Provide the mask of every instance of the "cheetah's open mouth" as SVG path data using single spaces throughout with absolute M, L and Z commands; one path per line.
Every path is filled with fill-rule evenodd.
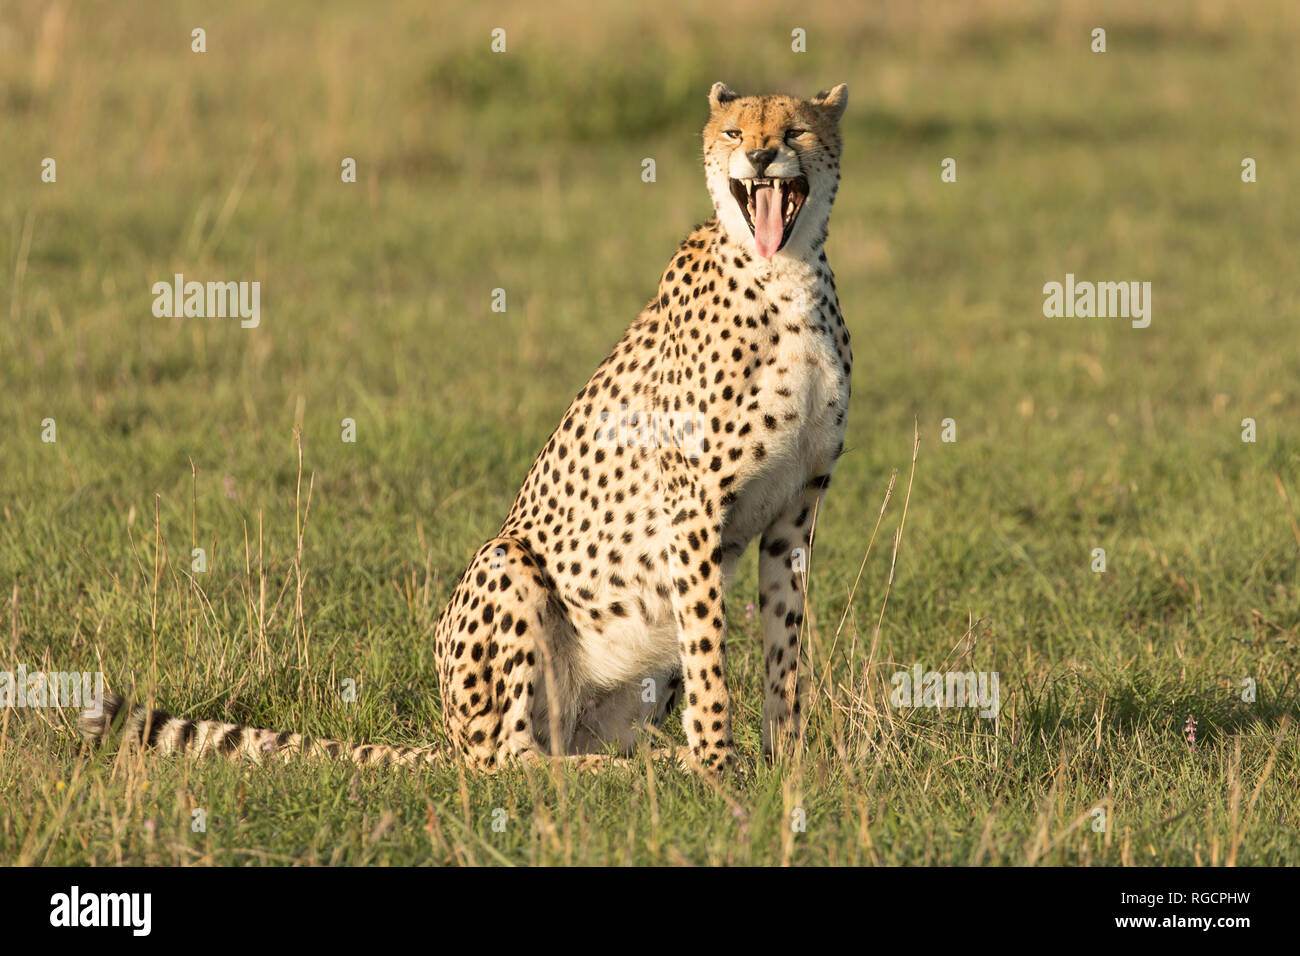
M 786 244 L 809 190 L 807 178 L 800 176 L 791 178 L 770 178 L 730 179 L 730 188 L 754 237 L 759 255 L 768 259 Z

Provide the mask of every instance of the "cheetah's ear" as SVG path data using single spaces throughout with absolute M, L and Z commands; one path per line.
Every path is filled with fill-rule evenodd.
M 848 101 L 848 92 L 847 85 L 842 83 L 828 91 L 822 91 L 812 98 L 811 103 L 830 112 L 834 120 L 838 121 L 844 112 Z
M 721 82 L 716 82 L 710 90 L 709 99 L 711 110 L 715 111 L 724 105 L 729 103 L 739 98 L 739 94 L 730 89 L 727 85 Z

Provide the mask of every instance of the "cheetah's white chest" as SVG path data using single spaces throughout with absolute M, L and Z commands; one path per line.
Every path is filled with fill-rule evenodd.
M 736 498 L 728 514 L 724 534 L 725 544 L 742 547 L 767 527 L 793 501 L 812 478 L 828 475 L 842 446 L 849 393 L 848 376 L 840 360 L 827 317 L 817 314 L 791 316 L 776 325 L 780 340 L 753 382 L 759 389 L 760 415 L 775 418 L 776 428 L 756 428 L 756 441 L 763 443 L 762 457 L 747 456 L 747 465 L 739 475 Z

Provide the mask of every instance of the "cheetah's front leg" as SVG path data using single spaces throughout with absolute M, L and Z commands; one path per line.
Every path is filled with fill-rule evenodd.
M 800 738 L 801 704 L 798 685 L 798 665 L 808 569 L 811 555 L 812 527 L 817 504 L 828 479 L 816 478 L 805 487 L 763 533 L 760 543 L 759 572 L 759 604 L 764 635 L 765 683 L 762 724 L 763 754 L 769 757 L 784 751 Z
M 719 530 L 690 502 L 679 505 L 674 522 L 674 542 L 671 548 L 671 571 L 674 585 L 673 607 L 678 627 L 685 700 L 682 717 L 688 744 L 695 760 L 702 766 L 716 771 L 736 766 L 732 733 L 730 699 L 724 676 L 725 618 Z

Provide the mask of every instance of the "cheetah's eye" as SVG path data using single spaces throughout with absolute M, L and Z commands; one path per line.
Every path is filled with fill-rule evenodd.
M 727 129 L 723 131 L 723 135 L 733 141 L 739 141 L 741 138 L 741 130 L 732 128 L 734 129 Z
M 809 132 L 805 129 L 799 128 L 793 128 L 787 131 L 786 136 L 787 141 L 795 139 L 803 136 Z

